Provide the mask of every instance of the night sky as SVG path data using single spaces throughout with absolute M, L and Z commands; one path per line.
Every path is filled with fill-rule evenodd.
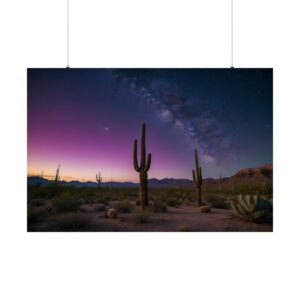
M 272 133 L 273 129 L 272 114 L 272 69 L 28 69 L 28 175 L 35 175 L 43 171 L 46 176 L 54 176 L 58 164 L 61 163 L 61 178 L 67 180 L 95 180 L 95 174 L 100 171 L 104 181 L 138 181 L 138 173 L 134 172 L 132 160 L 133 142 L 136 137 L 140 143 L 141 123 L 146 122 L 146 143 L 147 151 L 152 153 L 152 163 L 148 176 L 152 178 L 192 178 L 191 171 L 194 167 L 194 148 L 198 149 L 204 177 L 230 176 L 242 168 L 259 166 L 272 162 Z

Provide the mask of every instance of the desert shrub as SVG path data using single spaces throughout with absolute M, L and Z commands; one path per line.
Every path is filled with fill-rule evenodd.
M 79 210 L 80 206 L 82 203 L 82 201 L 78 198 L 75 196 L 70 194 L 70 192 L 65 192 L 53 200 L 53 206 L 57 212 L 66 212 L 75 211 Z
M 108 197 L 108 201 L 109 200 L 114 202 L 119 200 L 119 199 L 118 195 L 114 194 L 112 194 Z
M 45 204 L 45 200 L 44 199 L 40 199 L 40 198 L 38 199 L 31 199 L 29 202 L 30 206 L 34 206 L 39 207 L 44 205 Z
M 130 191 L 126 193 L 126 197 L 133 198 L 139 197 L 138 196 L 138 192 L 136 191 Z
M 166 198 L 165 203 L 166 201 L 167 206 L 174 207 L 178 207 L 181 203 L 180 199 L 179 199 L 176 197 L 168 197 L 170 198 Z
M 230 207 L 229 203 L 226 202 L 226 198 L 223 197 L 218 195 L 207 195 L 205 198 L 205 202 L 211 206 L 211 207 L 216 208 L 225 209 L 229 209 Z
M 27 220 L 28 224 L 32 224 L 37 223 L 42 220 L 42 219 L 48 215 L 48 212 L 52 209 L 48 207 L 28 207 L 27 216 Z
M 190 190 L 185 190 L 185 191 L 182 195 L 182 197 L 187 199 L 192 202 L 196 201 L 195 196 L 195 191 L 192 189 L 188 189 Z
M 131 217 L 132 222 L 136 224 L 144 224 L 149 222 L 149 216 L 147 212 L 139 211 L 135 211 Z
M 115 207 L 118 212 L 126 213 L 130 213 L 133 209 L 133 205 L 127 200 L 121 200 L 116 203 Z
M 166 203 L 160 200 L 155 200 L 153 199 L 150 206 L 153 211 L 156 212 L 163 212 L 163 213 L 167 212 L 167 207 Z
M 52 184 L 48 184 L 50 185 L 38 186 L 28 186 L 28 199 L 38 199 L 36 198 L 50 199 L 54 197 L 55 196 L 59 195 L 62 191 L 63 190 L 61 186 L 55 186 Z
M 107 198 L 103 197 L 97 197 L 95 201 L 95 202 L 99 204 L 108 205 L 109 201 Z
M 66 213 L 68 214 L 64 214 L 57 216 L 53 219 L 54 223 L 53 228 L 56 231 L 83 231 L 89 229 L 91 225 L 91 223 L 87 215 L 79 213 Z
M 98 204 L 97 206 L 96 204 L 95 210 L 98 211 L 106 211 L 106 206 L 102 204 Z

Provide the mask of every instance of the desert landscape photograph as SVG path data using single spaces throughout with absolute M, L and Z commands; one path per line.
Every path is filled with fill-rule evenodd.
M 27 69 L 27 231 L 32 232 L 235 232 L 273 232 L 273 69 L 69 69 L 62 69 Z

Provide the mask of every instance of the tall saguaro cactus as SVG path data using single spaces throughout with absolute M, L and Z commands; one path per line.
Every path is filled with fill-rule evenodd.
M 223 187 L 223 182 L 222 173 L 220 173 L 219 182 L 219 189 L 220 193 L 222 193 Z
M 147 160 L 146 157 L 146 153 L 145 136 L 146 126 L 144 122 L 142 126 L 141 145 L 140 164 L 138 163 L 137 150 L 137 140 L 136 138 L 134 142 L 133 157 L 133 162 L 134 168 L 138 173 L 139 171 L 140 179 L 140 199 L 143 211 L 148 205 L 148 176 L 147 172 L 149 171 L 151 164 L 151 156 L 150 152 L 147 156 Z
M 192 170 L 193 176 L 193 181 L 196 188 L 197 196 L 198 205 L 201 206 L 202 204 L 201 194 L 202 180 L 202 171 L 200 166 L 199 168 L 198 158 L 198 154 L 196 149 L 195 151 L 195 170 Z
M 54 181 L 54 185 L 57 185 L 60 179 L 59 173 L 60 169 L 60 163 L 56 171 L 56 175 Z
M 100 185 L 102 181 L 101 173 L 99 171 L 99 175 L 96 174 L 96 180 L 98 183 L 98 189 L 100 189 Z

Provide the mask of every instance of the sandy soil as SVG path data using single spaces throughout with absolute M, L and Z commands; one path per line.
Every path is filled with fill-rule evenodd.
M 145 224 L 134 224 L 131 219 L 131 214 L 127 213 L 119 214 L 117 219 L 111 219 L 105 218 L 103 212 L 96 212 L 93 207 L 87 208 L 87 213 L 90 217 L 94 226 L 93 231 L 147 231 L 151 232 L 158 231 L 162 232 L 183 231 L 209 232 L 230 231 L 241 231 L 264 232 L 268 232 L 273 231 L 272 224 L 255 223 L 247 222 L 235 216 L 231 210 L 223 209 L 212 209 L 210 213 L 201 213 L 197 207 L 187 206 L 182 206 L 178 208 L 168 208 L 168 213 L 149 213 L 149 223 Z

